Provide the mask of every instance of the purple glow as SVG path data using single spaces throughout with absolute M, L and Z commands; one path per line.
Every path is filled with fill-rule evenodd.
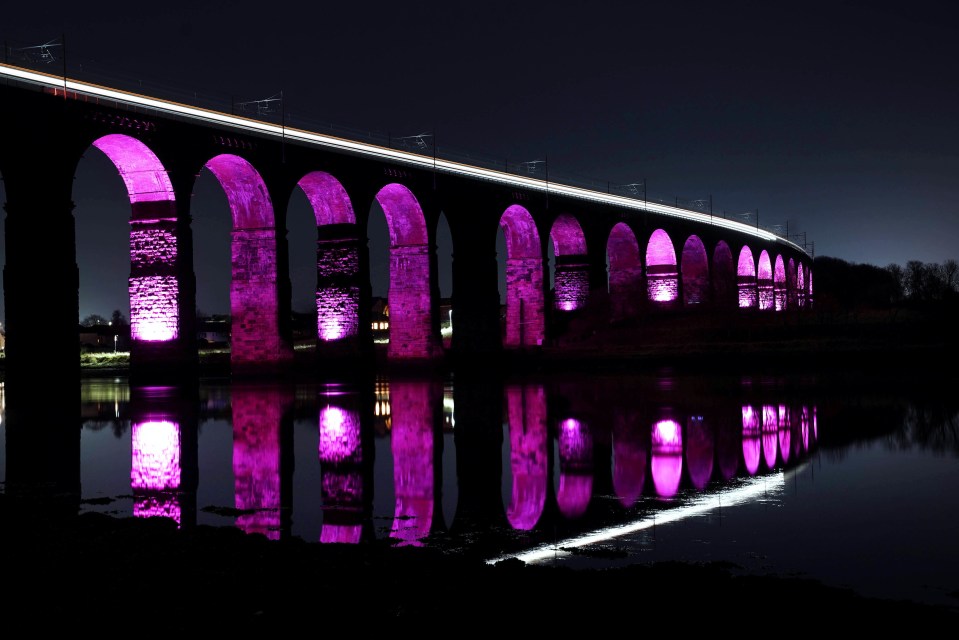
M 277 283 L 277 249 L 276 228 L 272 204 L 266 187 L 261 177 L 249 162 L 238 156 L 223 154 L 209 160 L 205 165 L 217 179 L 224 190 L 231 210 L 233 225 L 231 248 L 232 259 L 231 300 L 231 365 L 260 367 L 266 364 L 275 365 L 292 359 L 292 346 L 281 339 L 279 327 L 279 293 Z
M 786 275 L 784 262 L 781 254 L 776 257 L 773 282 L 774 289 L 775 311 L 781 311 L 787 308 L 786 281 Z
M 757 283 L 758 307 L 762 310 L 770 310 L 774 308 L 774 300 L 772 274 L 772 268 L 769 255 L 766 250 L 762 250 L 759 257 Z
M 511 386 L 505 388 L 510 442 L 510 467 L 512 474 L 512 488 L 510 502 L 507 511 L 507 518 L 513 528 L 526 531 L 533 529 L 541 516 L 545 505 L 548 482 L 548 459 L 545 391 L 541 385 Z
M 133 422 L 131 427 L 132 453 L 131 486 L 132 490 L 171 491 L 179 489 L 181 477 L 180 455 L 181 445 L 179 425 L 169 420 L 149 420 L 140 422 Z
M 767 468 L 771 470 L 775 468 L 777 460 L 778 450 L 778 412 L 775 406 L 767 405 L 762 406 L 762 447 Z
M 784 464 L 788 463 L 791 451 L 791 424 L 789 411 L 785 405 L 779 405 L 778 427 L 779 447 Z
M 683 245 L 681 271 L 684 304 L 688 306 L 697 305 L 707 301 L 709 294 L 709 272 L 708 261 L 705 248 L 700 238 L 692 234 Z
M 431 528 L 434 505 L 433 438 L 434 407 L 430 384 L 421 382 L 391 381 L 389 387 L 392 411 L 391 443 L 394 462 L 395 509 L 390 537 L 399 541 L 397 546 L 422 546 L 422 540 L 428 536 Z
M 134 341 L 169 341 L 177 338 L 179 316 L 178 307 L 179 287 L 175 277 L 157 273 L 170 270 L 177 262 L 177 252 L 175 194 L 167 172 L 155 154 L 142 141 L 120 134 L 109 134 L 93 142 L 93 146 L 101 150 L 116 167 L 126 187 L 131 204 L 130 239 L 131 274 L 128 282 L 131 322 L 131 336 Z
M 642 494 L 645 480 L 647 451 L 639 424 L 640 419 L 638 413 L 631 411 L 627 414 L 618 411 L 614 416 L 613 427 L 613 483 L 614 491 L 622 505 L 626 508 L 632 507 Z
M 676 300 L 678 296 L 678 273 L 676 267 L 676 257 L 672 242 L 667 233 L 661 229 L 657 229 L 652 234 L 648 243 L 646 253 L 647 275 L 647 294 L 650 301 L 661 303 L 669 303 Z
M 392 359 L 418 359 L 431 358 L 439 353 L 440 343 L 438 335 L 434 334 L 431 321 L 431 290 L 432 274 L 430 268 L 428 238 L 425 219 L 419 204 L 411 192 L 403 185 L 393 183 L 385 186 L 377 193 L 376 198 L 385 215 L 390 235 L 390 280 L 388 296 L 390 311 L 388 357 Z
M 686 457 L 691 481 L 695 489 L 701 491 L 705 488 L 712 476 L 714 456 L 714 447 L 712 433 L 701 417 L 692 417 L 687 422 L 687 440 Z
M 593 451 L 592 436 L 587 426 L 576 419 L 570 418 L 562 421 L 559 430 L 560 483 L 557 495 L 557 501 L 561 514 L 570 519 L 582 516 L 588 507 L 592 495 Z
M 802 263 L 797 263 L 797 279 L 796 283 L 797 301 L 798 307 L 803 308 L 805 307 L 806 299 L 806 291 L 804 273 L 804 269 Z
M 807 293 L 806 306 L 810 308 L 813 306 L 813 273 L 810 267 L 807 271 L 806 280 L 807 278 Z
M 738 289 L 739 293 L 738 299 L 740 308 L 753 308 L 757 306 L 758 302 L 758 293 L 756 287 L 756 278 L 755 265 L 751 251 L 748 246 L 744 246 L 741 251 L 739 256 L 737 272 Z
M 321 543 L 334 543 L 357 544 L 361 541 L 363 504 L 362 452 L 359 411 L 329 402 L 321 407 L 319 415 L 319 437 L 318 456 L 321 466 L 322 476 L 321 491 L 324 517 L 320 537 Z
M 518 205 L 511 205 L 504 213 L 500 220 L 500 226 L 504 232 L 507 251 L 506 270 L 506 316 L 504 347 L 540 346 L 545 334 L 545 307 L 543 291 L 543 263 L 538 232 L 534 220 L 526 209 Z
M 611 320 L 618 321 L 636 315 L 643 286 L 643 276 L 638 243 L 634 233 L 627 224 L 620 222 L 612 228 L 607 243 L 607 254 L 609 266 L 608 286 L 611 308 Z
M 306 175 L 298 181 L 298 186 L 302 189 L 313 209 L 317 226 L 333 224 L 355 224 L 356 220 L 348 194 L 337 179 L 329 174 L 319 171 L 315 171 Z
M 233 420 L 233 466 L 236 509 L 246 512 L 236 517 L 236 526 L 247 533 L 259 533 L 273 540 L 279 539 L 280 531 L 281 493 L 281 458 L 280 433 L 282 416 L 291 399 L 276 389 L 264 389 L 235 386 L 232 390 L 231 405 Z
M 746 470 L 751 477 L 757 473 L 760 463 L 761 445 L 760 441 L 761 429 L 759 418 L 752 406 L 744 405 L 742 408 L 742 445 L 743 457 Z
M 722 306 L 732 306 L 736 299 L 736 282 L 732 254 L 728 245 L 723 241 L 718 241 L 713 256 L 713 292 L 714 300 Z
M 681 480 L 683 460 L 682 454 L 683 446 L 681 427 L 675 420 L 666 419 L 657 421 L 654 425 L 652 431 L 651 464 L 651 472 L 657 495 L 662 498 L 670 498 L 676 495 Z
M 319 458 L 322 463 L 341 463 L 347 461 L 355 461 L 359 454 L 360 446 L 360 426 L 359 415 L 355 412 L 349 412 L 338 406 L 329 405 L 321 408 L 319 418 Z
M 561 214 L 554 222 L 550 235 L 556 258 L 554 273 L 554 290 L 555 308 L 562 311 L 571 311 L 585 306 L 589 290 L 589 277 L 585 238 L 577 220 L 569 214 Z

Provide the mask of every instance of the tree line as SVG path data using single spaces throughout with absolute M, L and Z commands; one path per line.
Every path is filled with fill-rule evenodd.
M 815 258 L 813 267 L 814 281 L 814 298 L 816 307 L 823 310 L 838 309 L 885 309 L 897 307 L 929 308 L 959 305 L 959 263 L 953 258 L 940 263 L 912 260 L 903 265 L 892 262 L 884 267 L 869 264 L 855 263 L 832 257 L 823 256 Z

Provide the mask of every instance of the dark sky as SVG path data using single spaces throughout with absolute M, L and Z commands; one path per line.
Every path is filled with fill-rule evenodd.
M 510 3 L 293 3 L 234 1 L 198 3 L 13 3 L 4 9 L 0 33 L 8 41 L 39 44 L 66 35 L 67 55 L 123 76 L 210 94 L 266 98 L 282 90 L 288 112 L 343 125 L 403 135 L 434 131 L 439 145 L 512 160 L 548 159 L 551 176 L 576 175 L 626 184 L 646 179 L 650 198 L 712 198 L 715 212 L 759 211 L 762 224 L 785 224 L 814 243 L 815 253 L 880 266 L 914 260 L 937 262 L 959 257 L 959 32 L 948 3 L 800 2 Z M 128 309 L 125 297 L 127 263 L 124 191 L 109 162 L 94 148 L 80 164 L 75 189 L 82 315 Z M 225 199 L 212 176 L 202 174 L 195 190 L 197 236 L 205 242 L 198 263 L 198 306 L 208 312 L 225 311 L 229 259 Z M 311 269 L 294 268 L 294 285 L 308 305 Z M 292 227 L 299 217 L 295 201 L 290 214 Z

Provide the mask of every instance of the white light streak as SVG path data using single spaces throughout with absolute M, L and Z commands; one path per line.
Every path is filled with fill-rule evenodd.
M 495 564 L 506 559 L 515 558 L 527 563 L 533 563 L 550 560 L 569 555 L 568 549 L 578 548 L 601 543 L 658 526 L 705 514 L 714 509 L 725 508 L 745 503 L 770 492 L 779 492 L 785 489 L 785 475 L 781 471 L 773 474 L 748 478 L 743 485 L 734 489 L 713 494 L 700 494 L 688 504 L 679 507 L 666 509 L 627 524 L 598 530 L 551 544 L 544 544 L 524 552 L 504 555 L 487 561 L 488 564 Z
M 753 236 L 765 241 L 781 243 L 805 254 L 805 250 L 791 241 L 744 223 L 667 205 L 634 199 L 544 180 L 521 176 L 379 146 L 269 123 L 133 93 L 29 70 L 0 63 L 0 77 L 11 77 L 59 90 L 65 90 L 206 121 L 321 147 L 355 153 L 451 174 L 483 179 L 515 187 L 564 195 L 574 198 L 708 224 Z

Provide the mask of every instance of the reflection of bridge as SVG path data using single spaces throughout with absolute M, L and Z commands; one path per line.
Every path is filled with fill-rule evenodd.
M 364 232 L 373 201 L 384 209 L 390 235 L 390 338 L 387 356 L 394 361 L 425 361 L 440 356 L 436 231 L 441 214 L 448 220 L 453 246 L 452 351 L 466 355 L 542 345 L 558 325 L 549 320 L 574 313 L 608 290 L 611 320 L 674 307 L 739 307 L 773 311 L 812 304 L 810 258 L 798 245 L 754 226 L 696 211 L 511 173 L 509 167 L 490 169 L 406 150 L 371 144 L 162 100 L 0 64 L 0 165 L 7 196 L 5 283 L 8 381 L 27 369 L 28 347 L 42 343 L 62 358 L 60 370 L 75 374 L 78 282 L 71 195 L 74 172 L 82 155 L 92 146 L 108 155 L 125 183 L 130 201 L 130 266 L 131 373 L 186 372 L 196 365 L 194 248 L 191 227 L 191 194 L 196 177 L 205 167 L 221 182 L 232 212 L 231 367 L 234 374 L 280 372 L 293 360 L 286 211 L 292 193 L 301 188 L 312 206 L 317 226 L 316 283 L 318 356 L 363 354 L 371 350 L 369 253 Z M 498 228 L 506 234 L 506 323 L 501 329 L 495 241 Z M 45 297 L 45 314 L 35 313 L 38 286 Z M 549 266 L 548 241 L 557 257 Z

